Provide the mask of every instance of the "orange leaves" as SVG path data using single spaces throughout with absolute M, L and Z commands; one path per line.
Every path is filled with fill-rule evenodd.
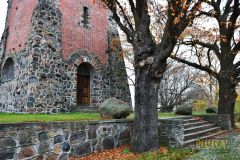
M 117 148 L 109 150 L 108 150 L 101 152 L 97 152 L 87 156 L 79 158 L 73 157 L 70 158 L 70 160 L 123 160 L 121 159 L 129 160 L 133 160 L 138 158 L 139 156 L 134 154 L 129 151 L 130 150 L 129 148 L 131 147 L 127 146 L 122 146 Z
M 173 23 L 176 24 L 180 22 L 180 18 L 178 17 L 174 19 Z
M 111 42 L 111 48 L 116 48 L 120 46 L 121 44 L 119 38 L 113 38 Z
M 165 155 L 166 154 L 168 153 L 168 149 L 165 147 L 160 147 L 159 152 Z
M 110 48 L 115 52 L 119 52 L 120 50 L 119 51 L 120 48 L 118 47 L 121 47 L 121 43 L 119 38 L 112 38 L 110 45 Z
M 143 158 L 144 154 L 133 154 L 130 150 L 130 146 L 126 145 L 124 146 L 123 146 L 113 149 L 100 152 L 93 153 L 87 156 L 78 158 L 76 157 L 70 157 L 70 160 L 135 160 Z M 159 150 L 152 152 L 148 152 L 146 153 L 153 156 L 148 156 L 152 158 L 157 159 L 158 155 L 160 154 L 167 155 L 169 152 L 168 148 L 164 147 L 160 147 Z

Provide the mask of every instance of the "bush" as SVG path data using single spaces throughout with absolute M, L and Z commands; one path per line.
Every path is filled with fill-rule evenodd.
M 236 101 L 238 101 L 239 103 L 240 99 L 240 95 L 238 95 L 236 99 Z
M 206 113 L 217 113 L 217 108 L 215 107 L 209 107 L 206 109 Z
M 208 104 L 209 103 L 205 100 L 195 100 L 193 104 L 194 107 L 193 108 L 194 111 L 199 112 L 204 112 Z
M 175 113 L 175 114 L 182 115 L 192 115 L 192 106 L 190 105 L 181 105 L 177 107 Z
M 240 113 L 235 113 L 235 121 L 236 123 L 240 123 Z

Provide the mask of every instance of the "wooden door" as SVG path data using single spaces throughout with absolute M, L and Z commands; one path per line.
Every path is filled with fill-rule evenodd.
M 82 75 L 78 75 L 78 79 L 77 92 L 77 104 L 81 106 L 89 106 L 90 104 L 90 77 L 88 76 Z

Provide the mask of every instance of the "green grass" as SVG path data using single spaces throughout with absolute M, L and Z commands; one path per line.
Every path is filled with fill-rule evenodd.
M 53 115 L 47 114 L 20 114 L 4 113 L 0 113 L 0 123 L 10 123 L 29 122 L 43 122 L 62 121 L 75 121 L 94 120 L 101 120 L 99 113 L 74 113 L 54 114 Z M 173 117 L 177 117 L 179 115 L 175 115 L 175 113 L 158 113 L 159 118 Z M 235 110 L 236 113 L 240 113 L 240 102 L 237 101 L 236 103 Z M 193 112 L 193 115 L 212 115 L 205 112 Z M 134 115 L 132 114 L 127 118 L 129 119 L 133 119 Z
M 26 122 L 41 122 L 60 121 L 72 121 L 95 120 L 99 120 L 101 119 L 99 113 L 74 113 L 56 114 L 51 115 L 49 114 L 18 114 L 4 113 L 0 113 L 0 123 L 7 123 Z
M 190 156 L 198 151 L 199 150 L 194 150 L 190 148 L 175 148 L 165 147 L 161 147 L 160 150 L 153 152 L 147 152 L 142 154 L 138 154 L 136 159 L 139 160 L 182 160 L 186 159 Z M 131 153 L 131 151 L 126 149 L 123 152 L 123 154 L 127 154 Z
M 173 112 L 169 113 L 158 113 L 158 117 L 160 118 L 171 117 L 175 117 L 179 116 L 174 114 L 176 113 L 171 113 Z
M 194 112 L 191 114 L 196 115 L 215 115 L 217 113 L 213 113 L 199 112 Z
M 161 118 L 172 117 L 176 117 L 179 116 L 174 114 L 176 113 L 158 113 L 158 117 Z M 129 119 L 133 119 L 134 118 L 134 114 L 132 112 L 127 118 Z
M 77 113 L 72 113 L 54 114 L 23 114 L 5 113 L 0 113 L 0 123 L 11 123 L 30 122 L 45 122 L 64 121 L 77 121 L 96 120 L 102 120 L 99 114 L 100 113 L 79 113 L 75 112 Z M 173 113 L 158 113 L 159 118 L 174 117 L 180 116 Z M 192 114 L 196 115 L 205 114 L 207 113 L 197 112 Z M 133 119 L 134 115 L 133 113 L 128 116 L 128 119 Z
M 235 113 L 240 113 L 240 101 L 236 101 L 235 108 Z

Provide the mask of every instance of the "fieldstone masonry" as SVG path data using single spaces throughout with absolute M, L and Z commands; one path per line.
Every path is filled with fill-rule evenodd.
M 125 144 L 129 144 L 132 130 L 133 120 L 125 119 L 119 120 L 98 121 L 78 122 L 58 122 L 36 123 L 3 124 L 0 124 L 0 160 L 11 159 L 28 159 L 41 160 L 45 159 L 62 160 L 66 160 L 72 156 L 84 156 L 93 152 L 106 150 L 107 149 L 111 149 Z M 159 139 L 160 145 L 165 145 L 173 147 L 182 147 L 184 144 L 184 119 L 178 118 L 163 118 L 158 120 Z M 221 126 L 220 121 L 224 124 L 228 123 L 230 119 L 227 115 L 217 116 L 209 115 L 207 119 L 211 119 L 212 123 L 215 123 Z
M 226 114 L 218 114 L 216 115 L 202 115 L 198 116 L 205 120 L 213 124 L 215 124 L 225 130 L 231 130 L 232 128 L 231 126 L 230 115 Z
M 181 119 L 174 118 L 170 119 L 171 118 L 167 119 L 161 119 L 159 122 L 159 130 L 158 128 L 159 136 L 159 142 L 162 144 L 173 147 L 182 147 L 184 144 L 184 131 L 183 120 Z
M 68 56 L 67 60 L 63 58 L 62 49 L 62 20 L 64 15 L 59 8 L 60 0 L 38 0 L 32 15 L 31 25 L 25 49 L 18 52 L 9 52 L 4 49 L 7 42 L 8 37 L 6 29 L 1 41 L 1 51 L 0 63 L 1 67 L 0 80 L 0 112 L 32 113 L 58 113 L 81 110 L 81 106 L 77 106 L 77 69 L 80 64 L 84 62 L 89 64 L 91 73 L 90 78 L 90 106 L 84 107 L 88 109 L 97 110 L 101 103 L 106 99 L 111 97 L 115 97 L 124 101 L 130 104 L 130 95 L 124 61 L 121 56 L 121 45 L 118 46 L 118 50 L 114 50 L 110 47 L 112 39 L 119 38 L 115 23 L 109 18 L 109 30 L 107 34 L 106 41 L 109 49 L 105 51 L 107 59 L 106 65 L 100 61 L 98 56 L 94 53 L 80 47 Z M 14 78 L 9 81 L 4 81 L 2 69 L 4 65 L 9 57 L 14 63 Z M 11 9 L 11 5 L 16 1 L 9 0 L 9 10 Z M 111 17 L 110 12 L 109 17 Z
M 41 160 L 45 159 L 62 160 L 67 160 L 71 156 L 83 156 L 93 152 L 109 149 L 129 143 L 130 135 L 131 121 L 126 120 L 98 122 L 68 122 L 37 123 L 11 124 L 13 125 L 5 124 L 0 124 L 0 160 L 11 159 L 30 159 Z

